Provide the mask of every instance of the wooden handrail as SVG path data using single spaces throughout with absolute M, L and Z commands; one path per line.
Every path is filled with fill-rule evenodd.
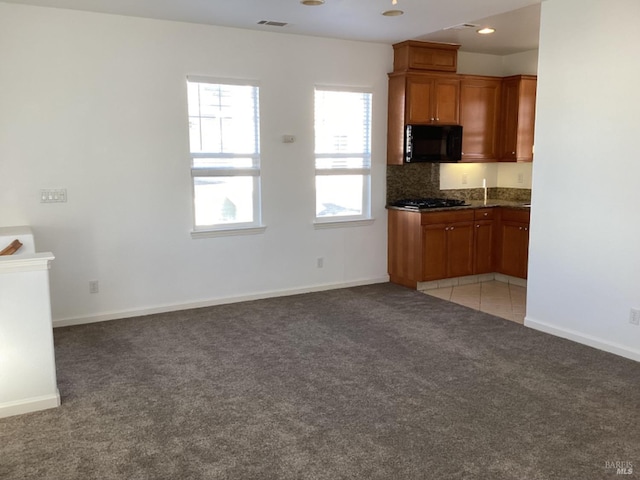
M 7 255 L 11 255 L 21 248 L 24 245 L 17 239 L 16 239 L 7 246 L 7 247 L 0 251 L 0 256 Z

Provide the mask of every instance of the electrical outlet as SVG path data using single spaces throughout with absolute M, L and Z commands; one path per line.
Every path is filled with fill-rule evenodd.
M 468 175 L 467 173 L 463 173 L 461 179 L 461 184 L 466 185 L 468 182 Z
M 519 184 L 523 184 L 524 182 L 524 174 L 522 173 L 518 173 L 517 179 L 517 183 Z
M 318 257 L 317 260 L 317 268 L 323 268 L 324 262 L 324 261 L 323 257 Z
M 89 293 L 94 294 L 100 293 L 99 292 L 99 283 L 96 279 L 95 281 L 89 281 Z
M 629 323 L 634 324 L 632 325 L 640 326 L 640 309 L 631 308 L 629 320 Z

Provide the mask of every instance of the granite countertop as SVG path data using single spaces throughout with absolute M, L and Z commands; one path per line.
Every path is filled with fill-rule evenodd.
M 530 210 L 530 204 L 519 201 L 515 201 L 492 199 L 487 199 L 486 205 L 483 200 L 468 200 L 466 205 L 452 207 L 430 208 L 419 210 L 408 208 L 389 206 L 385 207 L 389 209 L 409 211 L 420 213 L 442 211 L 462 210 L 469 209 L 485 208 L 504 207 L 525 210 Z

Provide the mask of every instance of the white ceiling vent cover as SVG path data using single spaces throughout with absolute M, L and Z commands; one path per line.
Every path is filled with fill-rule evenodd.
M 259 25 L 264 25 L 282 27 L 289 25 L 287 24 L 289 23 L 285 22 L 272 21 L 263 20 L 256 23 Z
M 460 24 L 444 28 L 443 30 L 462 30 L 474 28 L 478 28 L 478 25 L 467 23 L 463 23 L 461 24 Z

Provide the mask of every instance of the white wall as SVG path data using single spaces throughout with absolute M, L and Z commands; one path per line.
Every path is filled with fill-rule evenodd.
M 541 39 L 538 78 L 536 139 L 536 159 L 533 165 L 534 185 L 533 193 L 526 325 L 548 331 L 640 360 L 640 327 L 629 324 L 630 307 L 640 308 L 640 225 L 638 211 L 638 182 L 640 166 L 637 156 L 637 138 L 640 131 L 640 90 L 636 87 L 640 69 L 638 59 L 640 3 L 635 0 L 548 0 L 542 3 Z
M 58 324 L 108 318 L 187 305 L 341 285 L 386 280 L 385 164 L 387 73 L 393 67 L 391 46 L 151 20 L 0 3 L 0 102 L 0 226 L 32 225 L 40 250 L 50 250 L 57 256 L 51 272 L 53 318 Z M 263 206 L 265 234 L 192 240 L 189 234 L 192 226 L 185 77 L 189 74 L 258 80 L 261 87 Z M 374 93 L 372 192 L 374 224 L 370 226 L 314 231 L 313 90 L 315 84 L 370 87 Z M 40 204 L 38 191 L 43 188 L 68 188 L 67 204 Z M 88 294 L 88 281 L 100 280 L 100 294 Z M 291 145 L 280 142 L 282 134 L 294 134 L 298 141 Z M 316 268 L 316 257 L 324 257 L 324 269 Z
M 532 164 L 529 162 L 520 162 L 516 163 L 474 163 L 440 164 L 440 189 L 444 190 L 453 189 L 472 189 L 482 187 L 482 182 L 485 178 L 489 188 L 494 187 L 528 189 L 532 189 Z
M 458 51 L 457 74 L 497 76 L 504 76 L 503 56 L 476 53 L 472 52 Z
M 503 56 L 460 51 L 458 53 L 458 66 L 457 73 L 461 74 L 478 75 L 497 76 L 501 77 L 520 74 L 537 75 L 538 50 L 530 50 L 523 52 Z
M 503 67 L 502 72 L 503 76 L 520 75 L 518 74 L 531 75 L 537 75 L 538 59 L 539 54 L 538 50 L 531 50 L 505 56 L 502 58 L 503 62 Z
M 496 163 L 460 163 L 456 164 L 440 164 L 440 190 L 457 189 L 470 189 L 481 188 L 483 185 L 483 180 L 486 180 L 486 186 L 489 188 L 498 186 L 498 168 Z

